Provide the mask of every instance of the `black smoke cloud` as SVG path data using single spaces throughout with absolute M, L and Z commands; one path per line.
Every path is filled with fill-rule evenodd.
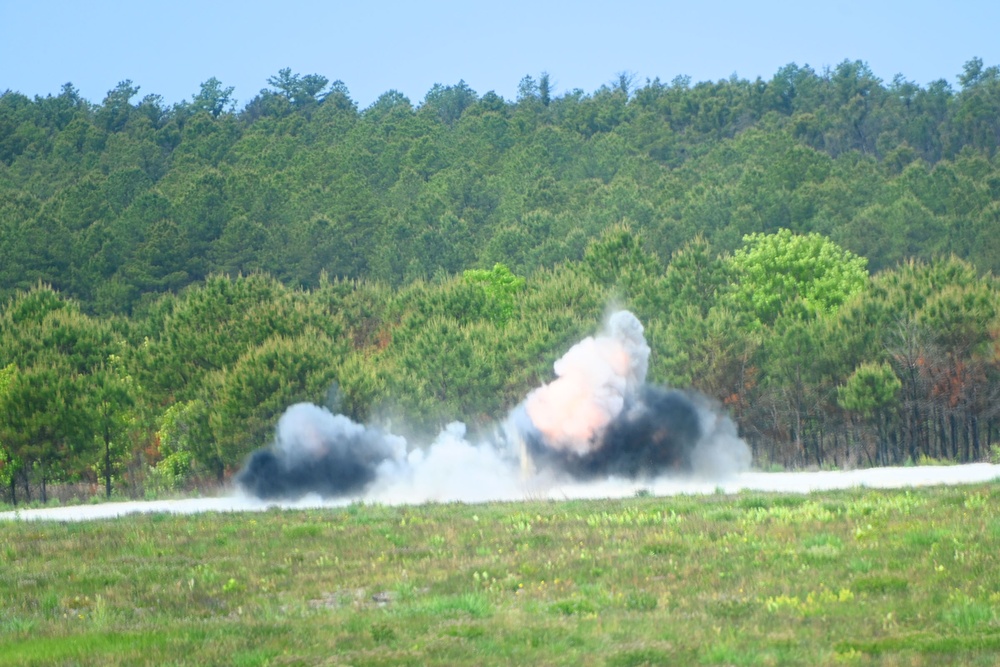
M 665 472 L 690 473 L 693 466 L 692 455 L 703 435 L 698 407 L 689 396 L 679 391 L 652 386 L 643 386 L 634 397 L 630 398 L 622 410 L 597 437 L 590 447 L 581 453 L 553 448 L 536 429 L 524 435 L 528 452 L 536 467 L 563 471 L 580 480 L 612 475 L 634 479 L 653 477 Z
M 385 461 L 400 457 L 406 445 L 401 438 L 355 423 L 345 416 L 332 414 L 325 408 L 302 402 L 288 408 L 279 421 L 274 446 L 253 452 L 236 478 L 236 483 L 247 492 L 262 499 L 295 498 L 311 493 L 326 497 L 334 497 L 359 493 L 375 479 L 378 466 Z

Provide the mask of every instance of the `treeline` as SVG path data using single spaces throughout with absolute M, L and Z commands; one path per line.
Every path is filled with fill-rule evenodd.
M 735 251 L 745 234 L 785 230 L 821 234 L 867 259 L 873 272 L 904 262 L 953 254 L 983 271 L 1000 269 L 1000 175 L 995 158 L 1000 137 L 1000 69 L 973 58 L 964 67 L 955 90 L 944 80 L 922 87 L 901 77 L 881 82 L 864 63 L 847 61 L 824 72 L 789 64 L 768 80 L 732 79 L 694 84 L 686 77 L 637 85 L 626 76 L 590 94 L 577 90 L 555 95 L 548 75 L 524 78 L 516 101 L 474 91 L 463 83 L 432 88 L 418 105 L 393 90 L 361 110 L 343 83 L 282 69 L 253 100 L 236 110 L 231 89 L 212 78 L 184 103 L 170 106 L 126 80 L 98 104 L 82 99 L 69 83 L 57 94 L 32 99 L 8 90 L 0 98 L 0 299 L 43 282 L 77 301 L 86 314 L 128 314 L 156 299 L 217 274 L 265 272 L 288 286 L 316 288 L 321 270 L 333 278 L 377 280 L 393 287 L 503 262 L 521 276 L 581 258 L 588 242 L 612 224 L 623 223 L 642 233 L 648 247 L 665 259 L 699 233 L 719 251 Z
M 944 458 L 968 462 L 989 456 L 998 436 L 998 291 L 1000 207 L 1000 70 L 973 59 L 964 68 L 957 91 L 942 81 L 923 88 L 898 77 L 886 85 L 855 61 L 821 72 L 789 65 L 770 80 L 634 84 L 626 77 L 595 92 L 553 95 L 548 76 L 523 79 L 516 102 L 459 85 L 434 87 L 418 106 L 393 91 L 360 111 L 342 83 L 283 70 L 240 111 L 217 79 L 203 83 L 191 101 L 169 107 L 124 81 L 99 104 L 87 103 L 68 84 L 59 95 L 31 99 L 10 91 L 0 97 L 0 483 L 8 500 L 45 496 L 50 484 L 87 483 L 132 494 L 227 477 L 251 450 L 269 442 L 276 418 L 289 403 L 306 400 L 423 436 L 456 418 L 485 429 L 552 373 L 551 364 L 577 339 L 594 331 L 611 303 L 629 307 L 644 321 L 653 350 L 651 380 L 704 392 L 735 416 L 760 465 L 870 465 Z
M 787 230 L 747 236 L 735 253 L 717 253 L 701 236 L 684 245 L 665 262 L 630 228 L 616 224 L 588 244 L 581 259 L 521 278 L 502 265 L 394 288 L 378 282 L 332 280 L 322 274 L 315 289 L 289 287 L 268 275 L 218 276 L 149 303 L 141 315 L 96 317 L 83 313 L 78 303 L 41 284 L 14 297 L 0 315 L 0 480 L 7 500 L 44 497 L 52 484 L 84 483 L 133 495 L 226 480 L 252 450 L 270 443 L 277 418 L 289 404 L 306 400 L 421 440 L 457 418 L 468 422 L 472 432 L 487 432 L 534 387 L 552 378 L 552 363 L 580 338 L 595 331 L 612 303 L 630 308 L 644 321 L 652 353 L 649 381 L 702 391 L 736 418 L 759 466 L 867 466 L 936 460 L 973 461 L 996 455 L 1000 427 L 1000 283 L 956 257 L 908 262 L 869 278 L 866 261 L 817 234 L 797 235 Z

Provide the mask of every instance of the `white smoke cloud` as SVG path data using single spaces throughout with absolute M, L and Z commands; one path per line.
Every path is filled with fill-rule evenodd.
M 285 458 L 294 463 L 316 461 L 332 450 L 336 456 L 346 455 L 349 446 L 365 436 L 368 429 L 343 415 L 331 413 L 328 409 L 309 403 L 300 403 L 291 406 L 283 413 L 276 426 L 275 447 Z M 407 446 L 406 439 L 389 435 L 381 440 L 384 446 L 373 452 L 365 451 L 381 459 L 387 457 L 397 458 L 405 454 Z
M 400 503 L 445 502 L 457 501 L 476 502 L 523 497 L 524 486 L 517 473 L 517 467 L 510 454 L 489 443 L 474 445 L 465 439 L 466 427 L 462 422 L 452 422 L 427 449 L 415 449 L 403 458 L 384 461 L 377 469 L 375 482 L 366 490 L 365 499 L 394 504 Z

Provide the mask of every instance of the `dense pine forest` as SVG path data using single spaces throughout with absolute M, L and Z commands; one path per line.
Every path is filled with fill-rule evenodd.
M 221 81 L 210 79 L 188 101 L 172 105 L 124 80 L 98 104 L 83 100 L 71 84 L 46 97 L 0 94 L 0 483 L 7 501 L 45 500 L 52 485 L 78 484 L 134 496 L 227 479 L 251 451 L 269 442 L 276 418 L 288 404 L 307 399 L 406 434 L 431 434 L 454 418 L 485 429 L 552 373 L 551 364 L 578 338 L 594 332 L 611 306 L 627 307 L 643 320 L 652 350 L 651 381 L 702 392 L 733 415 L 760 466 L 851 466 L 981 460 L 997 453 L 1000 420 L 1000 68 L 972 58 L 952 84 L 879 80 L 862 61 L 820 71 L 788 64 L 768 80 L 637 82 L 626 74 L 596 91 L 554 92 L 547 73 L 523 78 L 516 101 L 457 85 L 435 85 L 418 104 L 391 90 L 362 110 L 342 82 L 282 70 L 241 109 Z

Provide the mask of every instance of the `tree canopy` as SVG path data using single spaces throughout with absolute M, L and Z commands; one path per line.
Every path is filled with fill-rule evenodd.
M 790 63 L 768 80 L 637 82 L 626 76 L 592 93 L 554 91 L 549 74 L 524 77 L 516 101 L 473 90 L 464 82 L 434 85 L 418 104 L 392 90 L 361 110 L 342 81 L 282 68 L 242 109 L 234 105 L 231 88 L 212 76 L 187 101 L 170 106 L 132 81 L 122 81 L 97 104 L 82 99 L 70 83 L 55 95 L 32 99 L 10 90 L 0 95 L 0 297 L 6 298 L 41 281 L 76 299 L 86 313 L 128 313 L 158 293 L 174 292 L 216 273 L 267 272 L 289 285 L 315 287 L 322 271 L 341 279 L 377 279 L 393 286 L 503 263 L 522 275 L 581 258 L 589 243 L 617 224 L 641 234 L 648 248 L 665 258 L 699 235 L 720 251 L 736 252 L 747 234 L 821 234 L 881 271 L 908 259 L 954 254 L 986 272 L 999 270 L 996 119 L 1000 114 L 998 69 L 972 58 L 959 76 L 959 90 L 941 80 L 922 87 L 900 77 L 883 82 L 862 62 L 848 60 L 822 72 Z

